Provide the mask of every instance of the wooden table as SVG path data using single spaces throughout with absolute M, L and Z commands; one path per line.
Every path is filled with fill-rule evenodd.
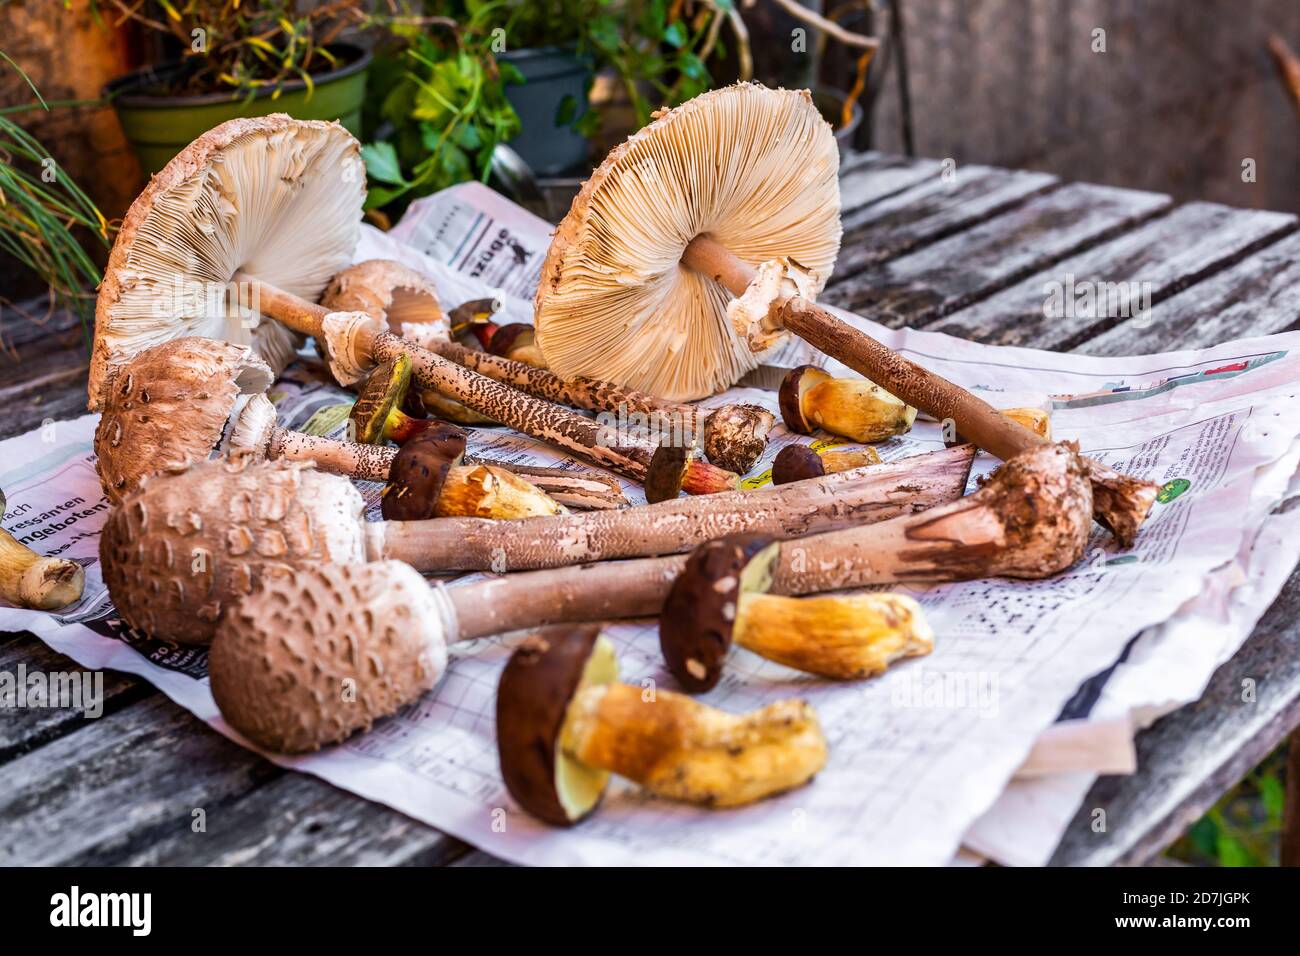
M 894 323 L 934 329 L 982 341 L 1109 355 L 1167 351 L 1300 326 L 1300 237 L 1295 216 L 1194 202 L 1176 205 L 1163 195 L 1058 180 L 1047 174 L 968 166 L 947 177 L 938 161 L 861 153 L 846 162 L 842 182 L 844 243 L 837 271 L 823 299 Z M 137 678 L 110 674 L 105 679 L 105 716 L 92 722 L 66 710 L 10 710 L 0 720 L 0 864 L 491 864 L 491 858 L 425 825 L 303 774 L 287 773 L 216 734 Z M 1296 573 L 1242 650 L 1220 669 L 1202 700 L 1171 714 L 1138 737 L 1140 771 L 1133 776 L 1102 778 L 1092 790 L 1052 861 L 1059 864 L 1143 863 L 1157 854 L 1300 723 L 1300 573 Z M 41 330 L 8 314 L 2 329 L 11 352 L 0 388 L 0 438 L 83 412 L 86 363 L 81 332 L 69 316 L 57 316 Z M 1146 324 L 1118 318 L 1043 318 L 1044 284 L 1069 274 L 1084 279 L 1150 282 L 1154 307 Z M 76 666 L 26 633 L 0 635 L 0 669 L 71 670 Z M 1105 807 L 1110 830 L 1096 835 L 1088 826 L 1090 807 Z M 1258 681 L 1257 703 L 1241 704 L 1242 678 Z M 190 826 L 195 808 L 205 810 L 207 832 L 197 838 Z

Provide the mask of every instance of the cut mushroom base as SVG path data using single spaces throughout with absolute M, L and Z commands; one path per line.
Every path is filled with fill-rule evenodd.
M 669 402 L 637 390 L 582 376 L 566 381 L 543 366 L 511 360 L 493 353 L 477 351 L 448 340 L 431 346 L 440 355 L 465 367 L 528 393 L 557 403 L 595 412 L 606 412 L 627 416 L 655 432 L 681 432 L 684 437 L 698 436 L 707 460 L 721 468 L 743 475 L 750 470 L 766 448 L 768 436 L 776 417 L 758 405 L 730 403 L 714 409 L 703 409 L 688 404 Z
M 294 462 L 242 459 L 206 461 L 180 473 L 149 478 L 110 513 L 99 542 L 104 579 L 120 614 L 131 625 L 158 638 L 201 644 L 210 641 L 223 608 L 246 594 L 259 577 L 314 562 L 359 563 L 387 558 L 399 559 L 423 571 L 552 569 L 623 557 L 681 553 L 720 535 L 753 530 L 785 538 L 907 515 L 958 498 L 964 489 L 974 449 L 942 451 L 872 468 L 765 491 L 680 499 L 640 508 L 498 522 L 473 517 L 406 522 L 367 522 L 362 519 L 364 503 L 352 483 Z M 573 567 L 558 577 L 513 575 L 490 582 L 489 597 L 464 612 L 473 616 L 475 633 L 495 633 L 539 624 L 535 608 L 600 604 L 600 617 L 654 613 L 679 565 L 665 566 L 667 576 L 648 598 L 633 593 L 655 569 L 629 561 L 621 566 Z
M 958 432 L 1004 461 L 1049 442 L 1001 414 L 971 393 L 924 369 L 843 322 L 812 301 L 829 277 L 839 246 L 838 146 L 807 91 L 768 90 L 753 83 L 708 92 L 661 114 L 614 150 L 588 180 L 557 230 L 544 264 L 536 298 L 537 335 L 549 367 L 565 378 L 590 374 L 678 400 L 698 398 L 727 388 L 758 363 L 755 356 L 793 332 L 903 401 L 939 420 L 952 419 Z M 1098 517 L 1124 545 L 1131 544 L 1154 500 L 1157 486 L 1085 459 Z M 655 216 L 637 214 L 653 207 Z
M 698 693 L 712 689 L 721 677 L 729 648 L 735 643 L 767 659 L 807 672 L 841 681 L 876 675 L 900 658 L 928 654 L 933 648 L 933 635 L 916 601 L 901 594 L 877 594 L 796 598 L 767 594 L 773 583 L 773 566 L 779 555 L 780 543 L 766 535 L 734 535 L 704 543 L 692 553 L 665 600 L 659 626 L 660 646 L 667 666 L 687 691 Z
M 84 587 L 84 569 L 77 562 L 65 559 L 42 556 L 20 542 L 6 530 L 0 528 L 0 599 L 14 606 L 38 610 L 57 610 L 75 603 L 81 599 Z M 6 505 L 5 494 L 0 489 L 0 514 L 4 513 Z
M 827 744 L 814 710 L 803 700 L 783 700 L 744 715 L 731 715 L 666 690 L 647 695 L 645 689 L 620 683 L 614 645 L 594 626 L 578 628 L 554 628 L 525 640 L 506 665 L 498 685 L 496 723 L 499 760 L 507 789 L 526 811 L 545 822 L 563 827 L 577 823 L 597 807 L 611 774 L 623 775 L 657 796 L 712 808 L 724 808 L 749 804 L 807 783 L 826 764 Z

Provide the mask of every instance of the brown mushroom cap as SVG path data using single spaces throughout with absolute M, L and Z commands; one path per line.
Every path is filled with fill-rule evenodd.
M 771 586 L 773 565 L 779 555 L 780 543 L 769 536 L 757 534 L 737 534 L 706 542 L 695 549 L 671 587 L 661 612 L 659 631 L 661 652 L 670 671 L 688 692 L 699 693 L 712 689 L 721 677 L 732 639 L 740 598 L 746 592 L 766 592 Z
M 449 471 L 464 455 L 467 436 L 463 430 L 445 422 L 436 422 L 406 442 L 397 452 L 390 467 L 389 482 L 381 503 L 381 513 L 385 520 L 408 521 L 421 520 L 434 517 L 436 503 L 441 494 Z
M 338 123 L 296 121 L 283 113 L 230 120 L 203 134 L 172 159 L 133 203 L 116 238 L 97 300 L 94 344 L 88 386 L 89 408 L 98 410 L 108 369 L 147 347 L 184 335 L 199 335 L 251 346 L 277 375 L 291 360 L 300 339 L 277 321 L 252 322 L 229 305 L 223 288 L 238 270 L 286 292 L 315 301 L 332 275 L 349 263 L 358 238 L 366 178 L 357 141 Z
M 809 390 L 822 382 L 830 380 L 832 376 L 824 370 L 812 365 L 804 365 L 790 370 L 783 379 L 779 392 L 779 405 L 783 420 L 788 428 L 798 433 L 810 434 L 818 427 L 804 416 L 802 406 L 804 396 Z
M 344 269 L 332 278 L 321 300 L 321 304 L 332 311 L 345 312 L 363 312 L 374 318 L 385 320 L 390 331 L 426 345 L 430 340 L 445 341 L 450 338 L 450 323 L 440 303 L 433 280 L 397 261 L 377 259 L 362 262 Z
M 393 359 L 376 367 L 359 390 L 357 398 L 349 414 L 349 419 L 353 428 L 355 441 L 367 444 L 377 444 L 382 442 L 388 417 L 394 408 L 400 408 L 407 395 L 411 378 L 411 361 L 405 353 L 398 353 Z
M 647 502 L 652 504 L 673 499 L 680 495 L 691 456 L 691 449 L 681 445 L 664 444 L 657 448 L 648 465 L 643 487 Z
M 806 92 L 742 84 L 705 93 L 663 114 L 612 151 L 580 191 L 549 247 L 536 296 L 537 338 L 549 367 L 564 379 L 586 376 L 636 388 L 673 401 L 698 399 L 725 389 L 761 362 L 727 318 L 731 294 L 713 278 L 680 265 L 684 249 L 697 236 L 708 235 L 746 263 L 755 265 L 788 256 L 810 272 L 814 295 L 830 276 L 840 242 L 838 156 L 834 135 Z
M 119 614 L 128 624 L 156 638 L 191 644 L 209 644 L 225 605 L 247 594 L 259 576 L 309 562 L 361 563 L 366 559 L 364 501 L 349 480 L 317 472 L 308 464 L 285 461 L 256 461 L 245 456 L 200 462 L 179 474 L 149 476 L 110 513 L 99 540 L 103 578 Z
M 239 346 L 215 339 L 184 337 L 159 344 L 110 369 L 102 392 L 103 413 L 95 432 L 96 469 L 106 496 L 116 504 L 146 476 L 158 472 L 182 470 L 194 462 L 206 460 L 220 441 L 239 394 L 260 394 L 273 383 L 273 373 L 248 346 Z
M 561 753 L 559 743 L 572 699 L 583 687 L 614 683 L 618 676 L 617 658 L 613 646 L 597 626 L 549 628 L 525 640 L 512 655 L 502 673 L 498 686 L 496 708 L 496 732 L 502 777 L 511 795 L 528 813 L 555 826 L 571 826 L 596 808 L 610 773 L 578 764 Z
M 825 465 L 820 455 L 808 446 L 793 444 L 785 447 L 775 457 L 771 470 L 771 476 L 774 486 L 810 478 L 820 477 L 826 474 Z
M 775 423 L 775 415 L 758 405 L 732 403 L 720 407 L 709 413 L 705 420 L 703 435 L 703 448 L 705 455 L 711 463 L 740 475 L 746 474 L 766 450 L 768 434 Z
M 535 345 L 535 330 L 533 326 L 525 323 L 509 323 L 499 326 L 493 331 L 486 348 L 492 354 L 508 358 L 509 353 L 516 348 L 525 348 Z
M 256 745 L 272 752 L 295 753 L 315 750 L 370 728 L 375 720 L 391 714 L 436 685 L 447 667 L 447 639 L 442 615 L 430 587 L 412 567 L 393 560 L 360 565 L 319 564 L 261 577 L 251 592 L 226 612 L 210 650 L 208 665 L 213 697 L 227 722 Z

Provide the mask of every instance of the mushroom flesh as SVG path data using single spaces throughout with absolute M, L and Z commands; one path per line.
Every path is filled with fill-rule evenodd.
M 42 556 L 18 540 L 8 530 L 0 529 L 0 599 L 14 606 L 38 610 L 57 610 L 75 603 L 81 599 L 84 587 L 84 568 L 73 560 Z M 4 493 L 0 489 L 0 515 L 5 513 L 6 501 Z
M 823 370 L 811 365 L 804 365 L 788 372 L 779 391 L 779 406 L 786 426 L 797 433 L 808 434 L 819 428 L 860 443 L 878 442 L 908 432 L 914 423 L 918 411 L 866 379 L 835 378 Z

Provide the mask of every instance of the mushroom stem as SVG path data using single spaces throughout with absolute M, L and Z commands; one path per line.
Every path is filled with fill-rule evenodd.
M 599 380 L 581 377 L 566 381 L 547 368 L 521 362 L 447 341 L 438 343 L 434 349 L 446 359 L 532 395 L 557 403 L 595 412 L 609 412 L 627 416 L 643 416 L 650 428 L 659 431 L 678 429 L 687 436 L 702 436 L 704 450 L 710 461 L 728 470 L 743 474 L 749 471 L 764 449 L 775 416 L 758 406 L 729 404 L 710 411 L 688 404 L 670 402 L 638 390 Z
M 411 359 L 413 376 L 424 386 L 451 397 L 488 418 L 642 483 L 655 447 L 651 442 L 627 443 L 609 440 L 609 432 L 594 420 L 520 392 L 449 361 L 436 354 L 380 329 L 376 323 L 352 325 L 344 334 L 347 340 L 330 346 L 331 354 L 344 362 L 376 363 L 390 361 L 403 353 Z M 324 325 L 330 310 L 272 287 L 244 273 L 237 273 L 234 280 L 255 292 L 258 311 L 302 334 L 329 339 Z
M 581 765 L 603 769 L 632 780 L 652 792 L 669 799 L 715 807 L 731 807 L 747 804 L 804 784 L 826 764 L 826 742 L 813 708 L 803 700 L 782 700 L 742 716 L 729 714 L 672 691 L 657 690 L 649 696 L 643 688 L 617 683 L 584 687 L 573 699 L 558 743 L 562 752 Z
M 1006 461 L 1025 451 L 1050 445 L 1049 440 L 1002 414 L 977 396 L 907 359 L 803 297 L 793 293 L 770 309 L 761 331 L 789 330 L 904 401 L 941 421 L 952 420 L 958 432 L 983 449 Z M 1131 545 L 1156 496 L 1157 484 L 1123 475 L 1097 462 L 1085 459 L 1084 467 L 1093 486 L 1096 517 L 1126 546 Z M 683 264 L 715 279 L 736 297 L 743 295 L 758 271 L 708 235 L 699 235 L 687 245 L 682 257 Z
M 12 605 L 37 610 L 56 610 L 74 603 L 82 597 L 84 584 L 84 571 L 81 565 L 69 560 L 41 556 L 17 540 L 7 531 L 0 529 L 0 598 Z
M 739 599 L 733 634 L 734 642 L 767 659 L 802 671 L 837 680 L 855 680 L 881 673 L 897 659 L 928 654 L 933 648 L 933 634 L 915 601 L 902 595 L 879 593 L 844 596 L 793 597 L 748 592 Z

